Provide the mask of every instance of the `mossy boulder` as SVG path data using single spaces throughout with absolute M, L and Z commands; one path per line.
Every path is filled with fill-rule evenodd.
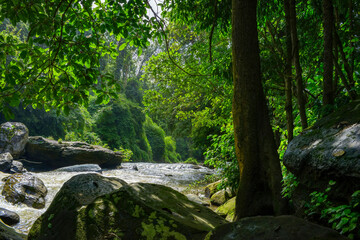
M 218 186 L 220 185 L 221 181 L 221 180 L 208 184 L 204 189 L 205 195 L 205 197 L 210 198 L 211 198 L 212 195 L 218 191 L 219 191 Z
M 206 236 L 205 240 L 231 240 L 235 239 L 244 240 L 346 240 L 347 238 L 342 236 L 334 230 L 314 224 L 293 216 L 280 216 L 276 217 L 270 216 L 259 216 L 255 217 L 252 217 L 240 219 L 239 221 L 222 225 L 216 228 Z
M 329 196 L 334 200 L 340 202 L 346 202 L 354 191 L 360 189 L 360 100 L 351 103 L 318 121 L 315 125 L 294 138 L 289 144 L 284 156 L 284 164 L 297 178 L 299 185 L 293 194 L 295 207 L 297 208 L 304 204 L 299 200 L 306 200 L 310 193 L 314 191 L 324 191 L 328 186 L 330 180 L 336 181 L 336 184 L 332 186 L 332 190 Z
M 188 239 L 194 240 L 199 239 L 203 239 L 208 231 L 226 222 L 222 218 L 207 208 L 190 201 L 182 194 L 170 188 L 160 185 L 143 183 L 125 184 L 118 189 L 109 193 L 99 196 L 94 200 L 90 202 L 80 202 L 74 199 L 80 194 L 73 190 L 73 194 L 64 194 L 64 189 L 70 182 L 66 182 L 48 209 L 33 225 L 28 236 L 28 240 L 35 239 L 121 239 L 175 239 L 179 240 Z
M 42 163 L 41 167 L 50 170 L 58 168 L 80 164 L 97 164 L 101 167 L 106 168 L 112 168 L 120 165 L 124 157 L 123 152 L 115 152 L 102 147 L 82 142 L 77 142 L 57 141 L 44 138 L 40 136 L 36 136 L 34 137 L 29 137 L 28 143 L 26 145 L 26 159 L 33 161 Z
M 232 222 L 234 218 L 235 211 L 236 197 L 233 197 L 227 201 L 222 205 L 217 208 L 215 212 L 220 215 L 224 217 L 227 221 Z
M 231 193 L 230 189 L 222 189 L 218 191 L 211 196 L 210 201 L 212 205 L 219 206 L 223 204 L 233 196 L 232 191 Z
M 47 189 L 42 180 L 33 175 L 29 173 L 17 173 L 6 177 L 1 180 L 5 182 L 3 187 L 2 194 L 6 200 L 12 203 L 22 203 L 27 205 L 27 206 L 39 209 L 45 207 L 45 197 L 47 193 Z

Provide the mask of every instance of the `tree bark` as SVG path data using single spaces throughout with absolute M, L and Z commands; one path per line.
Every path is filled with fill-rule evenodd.
M 294 127 L 293 122 L 293 117 L 292 94 L 292 47 L 291 36 L 290 13 L 290 1 L 288 0 L 284 0 L 284 5 L 286 25 L 286 58 L 284 79 L 285 81 L 285 94 L 286 98 L 285 107 L 287 123 L 288 140 L 288 144 L 293 138 L 293 131 Z
M 260 61 L 258 41 L 256 12 L 257 4 L 257 0 L 232 0 L 232 45 L 234 93 L 233 98 L 233 112 L 236 154 L 239 166 L 240 174 L 240 181 L 236 203 L 236 209 L 235 218 L 238 219 L 243 217 L 260 215 L 277 214 L 282 214 L 286 208 L 286 201 L 281 198 L 281 174 L 280 163 L 276 149 L 273 133 L 270 124 L 269 116 L 261 81 Z
M 332 0 L 323 0 L 323 11 L 324 45 L 324 58 L 323 62 L 324 66 L 323 81 L 323 106 L 329 105 L 333 105 L 334 103 L 333 77 L 333 56 L 332 52 L 333 48 L 333 38 L 334 18 Z
M 302 128 L 303 129 L 304 129 L 308 127 L 305 104 L 306 104 L 304 94 L 304 89 L 302 75 L 302 69 L 300 64 L 299 51 L 299 42 L 297 33 L 296 12 L 296 5 L 295 0 L 290 0 L 290 17 L 291 33 L 292 45 L 293 49 L 292 54 L 293 52 L 293 59 L 295 67 L 296 73 L 297 96 L 297 98 L 298 103 Z

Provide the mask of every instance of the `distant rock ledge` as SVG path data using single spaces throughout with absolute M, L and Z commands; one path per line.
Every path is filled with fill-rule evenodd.
M 103 168 L 114 168 L 120 165 L 125 155 L 121 152 L 117 152 L 98 146 L 82 142 L 73 142 L 63 141 L 61 142 L 44 138 L 40 136 L 30 136 L 25 148 L 25 158 L 30 161 L 41 162 L 42 168 L 54 169 L 69 166 L 80 164 L 97 164 Z

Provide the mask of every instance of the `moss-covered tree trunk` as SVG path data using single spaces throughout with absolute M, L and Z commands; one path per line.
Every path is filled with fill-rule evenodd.
M 265 97 L 263 91 L 261 80 L 260 61 L 258 41 L 256 13 L 257 1 L 253 0 L 232 0 L 232 47 L 234 90 L 233 103 L 233 112 L 236 156 L 238 160 L 240 172 L 240 181 L 237 198 L 235 219 L 250 216 L 269 214 L 282 214 L 286 203 L 281 197 L 281 175 L 280 164 L 270 123 Z

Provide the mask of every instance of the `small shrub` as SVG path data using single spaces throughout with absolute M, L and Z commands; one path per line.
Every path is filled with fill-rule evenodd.
M 282 169 L 282 173 L 283 177 L 282 184 L 283 187 L 282 192 L 283 197 L 290 199 L 291 199 L 293 193 L 299 183 L 296 178 L 295 175 L 288 171 L 284 165 L 282 163 L 281 165 Z
M 197 165 L 198 163 L 198 161 L 194 158 L 191 157 L 187 159 L 184 161 L 184 163 L 193 164 Z
M 328 194 L 331 190 L 331 186 L 333 186 L 336 182 L 331 180 L 327 189 L 323 192 L 318 192 L 316 191 L 310 194 L 311 200 L 307 205 L 307 209 L 305 213 L 309 216 L 314 216 L 312 215 L 320 216 L 320 219 L 324 220 L 330 224 L 332 228 L 338 231 L 342 234 L 345 235 L 351 239 L 360 239 L 360 214 L 359 210 L 360 202 L 360 190 L 353 192 L 350 203 L 347 205 L 337 205 L 332 202 L 328 199 Z
M 209 184 L 217 181 L 220 180 L 220 176 L 216 174 L 212 174 L 214 175 L 207 175 L 201 180 L 195 181 L 188 186 L 184 191 L 186 193 L 192 192 L 190 191 L 196 189 L 197 189 L 201 187 L 205 186 Z
M 240 177 L 239 168 L 235 153 L 234 131 L 232 121 L 221 128 L 222 132 L 220 135 L 214 135 L 210 136 L 212 143 L 211 145 L 204 154 L 205 156 L 205 165 L 219 169 L 221 174 L 222 182 L 219 188 L 224 189 L 230 187 L 232 191 L 236 191 L 238 187 Z
M 125 162 L 129 162 L 133 154 L 133 152 L 131 150 L 122 148 L 121 146 L 119 149 L 114 149 L 114 152 L 122 152 L 124 156 L 124 157 L 123 161 Z

